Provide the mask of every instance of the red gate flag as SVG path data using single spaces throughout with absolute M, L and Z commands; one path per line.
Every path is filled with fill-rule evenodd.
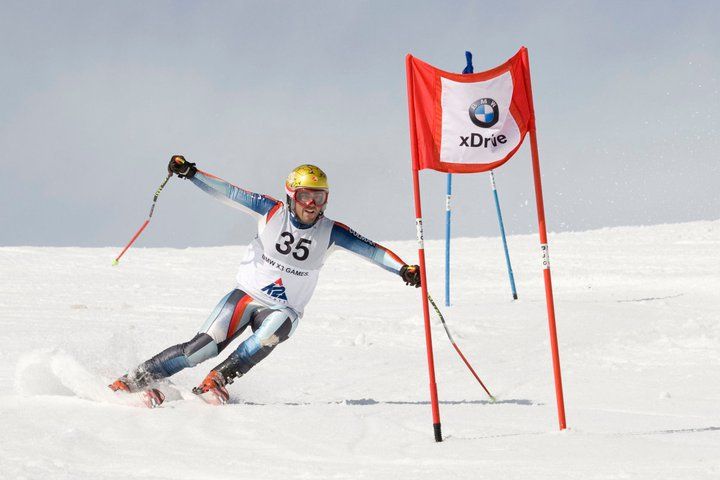
M 548 258 L 548 245 L 533 102 L 527 49 L 523 46 L 514 57 L 496 68 L 476 74 L 455 74 L 440 70 L 407 54 L 406 63 L 414 196 L 423 310 L 434 433 L 437 442 L 442 439 L 428 302 L 427 281 L 419 174 L 420 169 L 429 169 L 450 173 L 473 173 L 496 169 L 516 153 L 528 133 L 529 133 L 541 249 L 543 254 L 543 272 L 559 425 L 561 430 L 566 428 L 566 422 L 551 276 Z
M 430 169 L 451 173 L 474 173 L 494 169 L 506 162 L 519 148 L 527 132 L 534 128 L 534 112 L 530 87 L 527 49 L 523 46 L 517 54 L 500 66 L 484 72 L 469 74 L 456 74 L 440 70 L 408 54 L 406 58 L 406 64 L 410 118 L 410 130 L 413 166 L 414 170 Z

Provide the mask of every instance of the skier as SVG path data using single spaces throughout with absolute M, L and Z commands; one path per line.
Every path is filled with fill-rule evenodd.
M 148 407 L 158 406 L 165 398 L 159 390 L 152 388 L 153 383 L 216 356 L 249 326 L 253 332 L 222 362 L 211 370 L 199 386 L 192 390 L 197 394 L 210 393 L 215 403 L 225 403 L 229 397 L 226 386 L 246 373 L 292 335 L 316 286 L 321 268 L 332 251 L 338 247 L 351 251 L 400 276 L 408 286 L 420 287 L 420 273 L 418 265 L 408 265 L 390 250 L 363 237 L 343 224 L 323 216 L 329 194 L 328 178 L 321 169 L 312 165 L 301 165 L 290 173 L 285 184 L 287 203 L 239 188 L 219 178 L 199 170 L 181 155 L 171 157 L 168 172 L 189 180 L 201 189 L 225 203 L 255 216 L 258 221 L 258 234 L 250 244 L 237 274 L 237 287 L 222 298 L 199 331 L 190 341 L 169 347 L 143 363 L 111 384 L 110 388 L 116 391 L 143 392 Z

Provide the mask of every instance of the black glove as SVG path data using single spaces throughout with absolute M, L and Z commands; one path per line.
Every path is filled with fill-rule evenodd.
M 416 265 L 403 265 L 400 270 L 400 275 L 407 285 L 413 286 L 417 288 L 421 286 L 420 267 Z
M 185 160 L 184 156 L 180 155 L 173 155 L 169 163 L 168 168 L 169 173 L 177 174 L 181 178 L 185 178 L 190 179 L 194 176 L 197 171 L 194 163 L 189 162 Z

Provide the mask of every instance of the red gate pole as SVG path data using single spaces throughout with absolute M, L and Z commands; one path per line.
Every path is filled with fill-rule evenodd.
M 532 123 L 529 131 L 531 147 L 533 172 L 538 220 L 538 227 L 542 253 L 542 263 L 545 288 L 549 330 L 553 367 L 559 426 L 561 431 L 566 428 L 566 423 L 560 363 L 555 316 L 554 301 L 551 277 L 545 216 L 537 141 L 534 108 L 529 70 L 529 61 L 526 49 L 522 58 L 525 65 L 525 75 L 531 108 L 533 108 Z
M 566 423 L 562 383 L 555 315 L 548 246 L 543 200 L 536 135 L 534 127 L 530 132 L 533 171 L 535 187 L 540 240 L 542 253 L 542 260 L 548 319 L 555 386 L 559 425 L 561 430 L 566 429 Z
M 413 182 L 414 190 L 419 263 L 421 276 L 421 288 L 426 344 L 430 389 L 434 434 L 436 442 L 441 442 L 442 438 L 437 388 L 435 376 L 434 359 L 430 321 L 428 300 L 427 281 L 422 219 L 419 179 L 419 175 L 417 170 L 413 169 Z
M 415 129 L 415 121 L 413 101 L 413 84 L 408 57 L 406 61 L 406 69 L 410 128 L 414 197 L 419 262 L 421 279 L 421 294 L 424 322 L 431 402 L 434 436 L 436 442 L 441 442 L 442 438 L 438 396 L 435 375 L 434 359 L 428 300 L 427 281 L 422 220 L 419 174 L 417 167 L 417 143 L 414 135 Z

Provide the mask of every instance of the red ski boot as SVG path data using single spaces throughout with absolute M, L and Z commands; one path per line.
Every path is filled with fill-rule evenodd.
M 207 402 L 214 405 L 225 405 L 229 399 L 229 394 L 225 386 L 227 383 L 222 374 L 214 370 L 212 370 L 198 387 L 193 388 L 193 393 L 198 395 Z

